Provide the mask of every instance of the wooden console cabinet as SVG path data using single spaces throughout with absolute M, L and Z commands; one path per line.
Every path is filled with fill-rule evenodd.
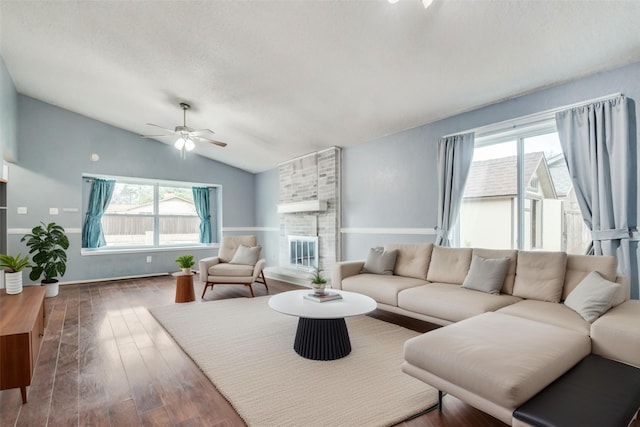
M 44 322 L 45 286 L 26 286 L 21 293 L 8 296 L 3 288 L 0 292 L 0 389 L 21 388 L 22 402 L 26 404 L 26 387 L 30 385 L 44 333 Z

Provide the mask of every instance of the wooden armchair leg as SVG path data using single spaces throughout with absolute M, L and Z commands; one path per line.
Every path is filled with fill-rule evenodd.
M 211 289 L 213 289 L 214 284 L 209 282 L 207 282 L 204 287 L 203 292 L 201 298 L 202 299 L 203 299 L 208 287 L 211 286 Z
M 248 285 L 251 295 L 251 297 L 254 298 L 255 296 L 252 288 L 252 284 L 246 284 L 247 287 Z
M 262 283 L 264 284 L 267 291 L 268 294 L 268 288 L 265 276 L 264 275 L 263 271 L 261 271 L 260 273 L 262 280 L 261 284 Z

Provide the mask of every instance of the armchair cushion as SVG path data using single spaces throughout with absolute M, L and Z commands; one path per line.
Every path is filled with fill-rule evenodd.
M 226 263 L 219 263 L 209 268 L 208 272 L 209 276 L 213 276 L 214 281 L 216 276 L 221 277 L 247 277 L 252 278 L 254 271 L 254 265 L 249 265 Z
M 238 264 L 254 266 L 257 262 L 259 258 L 261 250 L 261 246 L 258 245 L 253 247 L 249 247 L 244 245 L 240 245 L 237 249 L 233 257 L 229 262 L 231 264 Z
M 256 236 L 252 235 L 245 236 L 224 236 L 220 245 L 219 254 L 220 262 L 230 262 L 234 255 L 240 245 L 244 245 L 249 247 L 253 247 L 257 245 Z

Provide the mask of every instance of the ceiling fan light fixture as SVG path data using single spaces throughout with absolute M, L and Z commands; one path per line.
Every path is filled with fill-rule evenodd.
M 422 3 L 425 9 L 429 8 L 433 2 L 435 0 L 422 0 Z
M 174 146 L 176 149 L 181 150 L 185 147 L 186 143 L 185 139 L 181 137 L 175 141 Z
M 172 130 L 152 123 L 147 123 L 147 125 L 162 129 L 167 134 L 155 135 L 139 135 L 143 138 L 155 138 L 175 135 L 177 138 L 172 145 L 180 152 L 183 159 L 185 158 L 185 152 L 195 150 L 196 141 L 208 143 L 222 147 L 228 146 L 226 143 L 210 139 L 209 134 L 215 134 L 211 129 L 205 129 L 195 130 L 187 126 L 186 119 L 186 113 L 190 108 L 189 104 L 182 102 L 179 104 L 183 112 L 183 121 L 182 125 L 175 126 Z

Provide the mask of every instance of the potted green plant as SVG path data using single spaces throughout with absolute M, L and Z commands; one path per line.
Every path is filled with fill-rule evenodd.
M 57 296 L 59 289 L 58 276 L 63 277 L 66 271 L 66 266 L 67 258 L 66 251 L 69 246 L 69 241 L 67 236 L 63 227 L 53 222 L 48 224 L 42 223 L 32 229 L 30 233 L 23 236 L 21 241 L 26 241 L 26 245 L 30 248 L 29 252 L 32 256 L 33 265 L 29 278 L 35 281 L 42 277 L 41 283 L 47 287 L 46 296 L 49 297 Z
M 193 255 L 182 255 L 178 257 L 177 257 L 175 261 L 179 264 L 179 266 L 184 273 L 187 274 L 191 274 L 191 268 L 195 263 Z
M 20 253 L 16 257 L 6 254 L 0 254 L 0 268 L 4 277 L 7 294 L 18 294 L 23 290 L 22 270 L 31 266 L 31 265 L 27 256 L 23 257 Z
M 321 273 L 324 270 L 319 267 L 314 267 L 314 271 L 313 275 L 311 279 L 311 284 L 315 294 L 320 295 L 325 295 L 325 289 L 327 281 L 323 278 Z

